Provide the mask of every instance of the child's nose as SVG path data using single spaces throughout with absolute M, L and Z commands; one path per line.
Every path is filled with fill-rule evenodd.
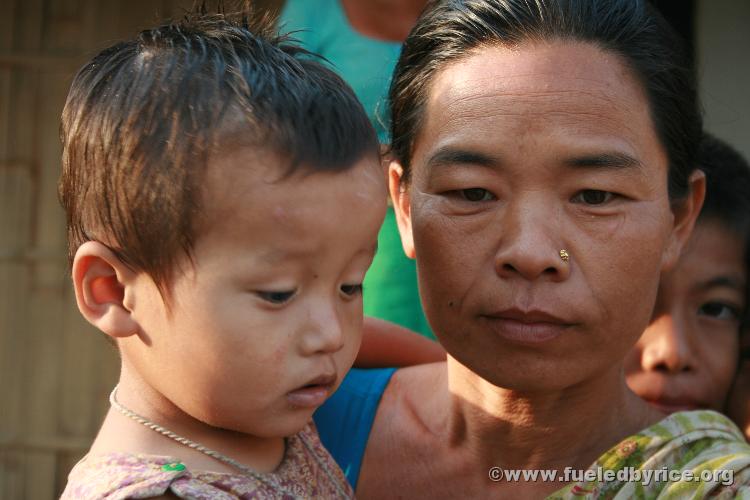
M 685 326 L 671 314 L 665 314 L 654 321 L 650 327 L 645 337 L 648 341 L 644 346 L 641 363 L 643 368 L 648 371 L 658 371 L 668 373 L 678 373 L 694 369 L 694 358 Z
M 303 342 L 303 348 L 306 355 L 310 355 L 318 353 L 335 353 L 343 348 L 345 338 L 342 320 L 336 306 L 332 304 L 326 304 L 324 305 L 319 303 L 309 315 L 310 321 L 306 327 L 306 331 Z

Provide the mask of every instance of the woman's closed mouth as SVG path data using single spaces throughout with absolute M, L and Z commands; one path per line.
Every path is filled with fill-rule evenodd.
M 537 344 L 553 340 L 561 335 L 574 324 L 552 313 L 537 309 L 522 310 L 518 308 L 510 308 L 481 316 L 493 330 L 502 338 L 512 342 L 526 344 Z

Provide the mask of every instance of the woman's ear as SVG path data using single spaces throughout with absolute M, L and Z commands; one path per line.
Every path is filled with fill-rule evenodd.
M 674 217 L 672 231 L 669 244 L 662 260 L 662 271 L 667 271 L 672 269 L 678 261 L 683 248 L 691 236 L 695 223 L 702 208 L 706 189 L 706 181 L 705 174 L 699 170 L 694 170 L 689 179 L 689 192 L 686 198 L 674 203 L 672 209 Z
M 403 248 L 407 257 L 415 259 L 415 250 L 413 240 L 410 207 L 410 200 L 408 187 L 403 179 L 403 169 L 398 161 L 392 160 L 389 165 L 388 174 L 389 191 L 394 207 L 396 219 L 400 234 Z
M 124 301 L 126 287 L 132 283 L 135 273 L 127 266 L 106 246 L 99 242 L 89 241 L 79 247 L 74 258 L 72 269 L 72 276 L 78 308 L 87 321 L 109 336 L 115 338 L 126 337 L 137 333 L 140 327 L 133 318 Z

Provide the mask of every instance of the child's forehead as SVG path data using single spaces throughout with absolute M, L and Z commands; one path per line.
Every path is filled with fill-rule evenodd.
M 728 221 L 724 220 L 720 217 L 714 215 L 700 216 L 695 225 L 691 239 L 691 243 L 699 241 L 706 244 L 724 248 L 729 247 L 733 253 L 743 253 L 747 250 L 748 240 L 748 235 L 746 230 L 741 230 L 735 227 Z
M 197 183 L 200 202 L 198 217 L 203 223 L 210 226 L 237 219 L 246 218 L 247 212 L 254 213 L 266 211 L 265 205 L 252 203 L 276 184 L 283 183 L 284 163 L 282 159 L 258 149 L 243 148 L 211 157 L 207 163 L 202 180 Z
M 386 190 L 377 159 L 364 159 L 344 171 L 311 171 L 304 167 L 287 176 L 288 164 L 272 155 L 256 154 L 251 150 L 209 164 L 203 191 L 200 219 L 196 226 L 195 252 L 200 261 L 201 255 L 216 262 L 231 260 L 237 265 L 240 261 L 268 265 L 304 262 L 340 252 L 372 254 L 385 209 Z
M 677 271 L 685 275 L 687 280 L 702 286 L 703 282 L 718 283 L 717 278 L 721 277 L 720 282 L 727 284 L 745 296 L 748 277 L 748 271 L 746 253 L 746 241 L 742 234 L 720 219 L 712 217 L 703 217 L 698 219 L 690 239 L 683 252 Z
M 204 182 L 200 183 L 201 195 L 200 216 L 204 226 L 257 224 L 270 221 L 281 226 L 294 226 L 305 220 L 314 219 L 317 211 L 360 203 L 358 199 L 368 200 L 373 196 L 386 195 L 384 181 L 381 177 L 377 159 L 363 160 L 341 171 L 311 171 L 309 167 L 301 166 L 291 174 L 291 159 L 262 148 L 245 147 L 216 156 L 209 160 Z M 365 211 L 369 208 L 366 202 L 359 209 Z

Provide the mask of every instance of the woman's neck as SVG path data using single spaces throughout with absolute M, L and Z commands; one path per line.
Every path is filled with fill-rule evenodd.
M 630 392 L 625 384 L 621 368 L 616 367 L 584 383 L 557 392 L 522 393 L 494 386 L 449 356 L 448 361 L 448 382 L 451 398 L 447 424 L 452 447 L 463 447 L 489 467 L 496 466 L 511 469 L 562 469 L 568 466 L 584 469 L 591 465 L 602 453 L 622 439 L 660 420 L 665 417 Z

